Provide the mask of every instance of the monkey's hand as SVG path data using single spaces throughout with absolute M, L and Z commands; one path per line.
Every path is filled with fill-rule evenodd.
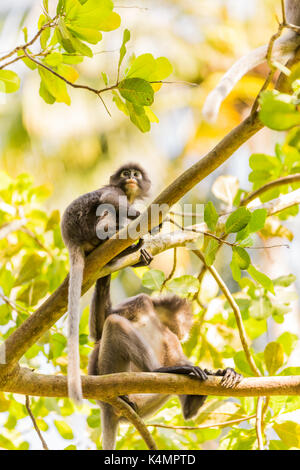
M 177 366 L 163 367 L 153 370 L 154 371 L 152 372 L 181 374 L 191 376 L 203 381 L 207 380 L 208 376 L 207 377 L 206 371 L 202 370 L 200 367 L 191 365 L 183 365 L 181 366 Z
M 222 376 L 221 385 L 226 388 L 231 388 L 238 384 L 243 378 L 244 377 L 240 374 L 239 374 L 233 369 L 229 367 L 225 369 L 220 369 L 215 372 L 204 369 L 204 371 L 207 375 L 216 376 Z

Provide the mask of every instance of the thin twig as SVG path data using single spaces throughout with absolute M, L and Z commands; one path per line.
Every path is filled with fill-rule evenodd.
M 285 5 L 284 0 L 281 0 L 281 4 L 282 16 L 282 22 L 285 26 L 287 24 L 286 15 L 285 9 Z
M 227 421 L 223 422 L 197 426 L 176 426 L 166 425 L 158 423 L 148 423 L 145 425 L 151 427 L 149 426 L 160 428 L 172 429 L 177 430 L 199 430 L 208 429 L 216 427 L 224 427 L 242 422 L 247 421 L 256 417 L 256 414 L 254 414 L 249 416 L 237 419 Z
M 176 226 L 184 231 L 189 231 L 201 234 L 208 237 L 212 238 L 219 242 L 220 244 L 224 244 L 229 246 L 232 247 L 240 247 L 240 244 L 236 242 L 229 242 L 223 238 L 215 235 L 209 232 L 204 231 L 196 229 L 189 227 L 183 227 L 183 226 L 179 224 L 171 218 L 167 219 L 169 221 Z M 259 249 L 269 249 L 273 248 L 284 247 L 289 248 L 289 245 L 285 244 L 274 244 L 276 245 L 262 246 L 254 246 L 256 247 L 249 246 L 242 247 L 245 248 L 254 250 Z
M 177 264 L 177 247 L 175 247 L 174 250 L 173 266 L 171 271 L 167 278 L 166 278 L 162 284 L 160 291 L 161 292 L 165 286 L 168 281 L 172 279 L 174 274 L 176 270 Z
M 53 258 L 53 254 L 51 252 L 38 238 L 34 232 L 30 230 L 26 227 L 21 227 L 20 230 L 21 231 L 26 234 L 35 241 L 36 244 L 52 258 Z
M 30 314 L 30 312 L 21 306 L 16 304 L 16 303 L 11 300 L 6 296 L 0 292 L 0 297 L 3 301 L 5 303 L 10 307 L 17 312 L 21 314 L 25 314 L 24 313 L 28 315 Z
M 34 427 L 42 444 L 44 450 L 49 450 L 49 449 L 38 427 L 35 419 L 32 412 L 30 406 L 30 402 L 29 397 L 27 394 L 26 397 L 25 402 L 26 408 L 31 419 Z
M 0 61 L 2 61 L 8 58 L 9 58 L 16 53 L 21 50 L 24 50 L 32 45 L 39 37 L 46 28 L 56 26 L 55 21 L 57 19 L 58 15 L 52 19 L 52 20 L 41 27 L 40 29 L 30 41 L 25 44 L 21 46 L 18 46 L 7 54 L 1 57 L 0 56 Z
M 294 174 L 282 177 L 267 183 L 255 191 L 251 193 L 239 203 L 241 204 L 239 205 L 244 206 L 248 204 L 253 200 L 260 196 L 260 195 L 273 188 L 287 184 L 291 184 L 296 182 L 300 182 L 300 173 L 296 173 Z
M 262 409 L 263 397 L 258 397 L 257 401 L 256 416 L 256 435 L 257 433 L 258 446 L 259 450 L 264 450 L 262 434 Z
M 253 372 L 257 376 L 261 376 L 260 372 L 256 365 L 251 353 L 246 337 L 246 332 L 243 323 L 240 311 L 238 306 L 232 295 L 224 282 L 214 267 L 206 265 L 205 259 L 203 255 L 200 250 L 193 250 L 193 251 L 207 268 L 212 275 L 228 301 L 232 309 L 235 316 L 240 338 L 245 354 L 247 360 Z

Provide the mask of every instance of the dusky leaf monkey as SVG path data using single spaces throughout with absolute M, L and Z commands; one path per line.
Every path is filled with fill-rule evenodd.
M 68 300 L 68 392 L 71 399 L 78 403 L 82 401 L 82 391 L 80 375 L 79 338 L 80 301 L 85 259 L 86 255 L 133 219 L 137 218 L 141 214 L 132 205 L 135 200 L 144 198 L 148 193 L 151 183 L 146 171 L 138 164 L 130 163 L 120 167 L 110 178 L 109 184 L 101 188 L 82 195 L 73 201 L 66 209 L 62 218 L 61 229 L 64 242 L 69 251 L 70 265 Z M 101 301 L 98 307 L 99 295 L 103 289 L 109 288 L 110 276 L 97 281 L 93 302 L 95 309 L 102 308 Z M 143 242 L 141 239 L 138 244 L 132 245 L 123 251 L 121 255 L 125 255 L 140 249 Z M 149 264 L 152 258 L 145 249 L 141 249 L 141 264 Z
M 112 308 L 111 303 L 109 289 L 105 290 L 106 299 L 103 298 L 104 291 L 98 293 L 102 298 L 102 310 L 96 311 L 92 305 L 92 316 L 99 315 L 103 317 L 94 322 L 93 336 L 96 342 L 94 349 L 90 356 L 88 371 L 89 375 L 101 375 L 128 371 L 165 372 L 190 375 L 200 380 L 206 380 L 208 375 L 222 376 L 222 385 L 226 387 L 232 387 L 242 379 L 232 368 L 212 372 L 194 365 L 185 357 L 181 345 L 180 340 L 189 333 L 192 322 L 192 316 L 190 303 L 176 295 L 152 298 L 145 294 L 135 296 Z M 118 426 L 121 418 L 108 403 L 97 401 L 101 409 L 102 444 L 103 450 L 110 450 L 115 448 Z M 131 394 L 122 398 L 135 409 L 140 416 L 145 417 L 151 415 L 161 407 L 168 399 L 168 395 L 152 394 Z M 205 400 L 207 396 L 193 395 L 179 395 L 184 418 L 188 420 L 195 416 Z
M 266 62 L 267 58 L 268 44 L 251 51 L 240 59 L 227 71 L 218 84 L 207 97 L 203 107 L 202 114 L 207 121 L 214 122 L 216 119 L 222 102 L 242 77 L 252 69 L 262 63 Z M 288 29 L 283 35 L 274 42 L 272 52 L 272 58 L 285 64 L 294 56 L 296 50 L 300 45 L 300 34 Z M 300 27 L 300 4 L 299 0 L 284 0 L 287 23 Z

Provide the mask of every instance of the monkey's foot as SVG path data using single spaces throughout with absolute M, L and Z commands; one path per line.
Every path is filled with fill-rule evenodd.
M 141 258 L 141 262 L 144 262 L 144 265 L 149 265 L 153 259 L 153 257 L 147 250 L 142 248 L 140 251 Z
M 153 372 L 166 373 L 170 373 L 188 375 L 194 377 L 195 377 L 200 380 L 203 381 L 207 380 L 208 376 L 207 377 L 206 371 L 202 370 L 200 367 L 191 365 L 183 365 L 181 366 L 177 366 L 163 367 L 153 370 Z
M 234 369 L 233 369 L 229 367 L 225 369 L 219 369 L 219 370 L 215 372 L 204 369 L 204 372 L 208 375 L 216 376 L 220 376 L 222 377 L 221 384 L 223 386 L 226 388 L 231 388 L 238 384 L 242 379 L 243 377 L 242 375 L 237 373 Z
M 138 409 L 135 403 L 131 401 L 127 395 L 122 395 L 124 396 L 119 396 L 119 398 L 120 398 L 125 402 L 137 413 L 138 413 Z
M 139 267 L 148 266 L 151 262 L 153 259 L 152 255 L 145 249 L 142 248 L 140 251 L 140 260 L 136 265 L 135 263 L 134 267 Z

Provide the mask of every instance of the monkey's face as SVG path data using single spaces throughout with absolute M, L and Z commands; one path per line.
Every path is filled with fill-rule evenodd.
M 120 168 L 110 179 L 110 183 L 120 187 L 125 193 L 130 202 L 139 197 L 142 198 L 146 195 L 150 187 L 150 181 L 147 176 L 146 172 L 138 165 L 128 165 Z
M 140 187 L 142 178 L 142 174 L 141 171 L 134 169 L 126 169 L 121 172 L 120 177 L 120 184 L 126 194 L 126 195 L 130 200 L 134 199 L 139 195 L 140 191 Z

